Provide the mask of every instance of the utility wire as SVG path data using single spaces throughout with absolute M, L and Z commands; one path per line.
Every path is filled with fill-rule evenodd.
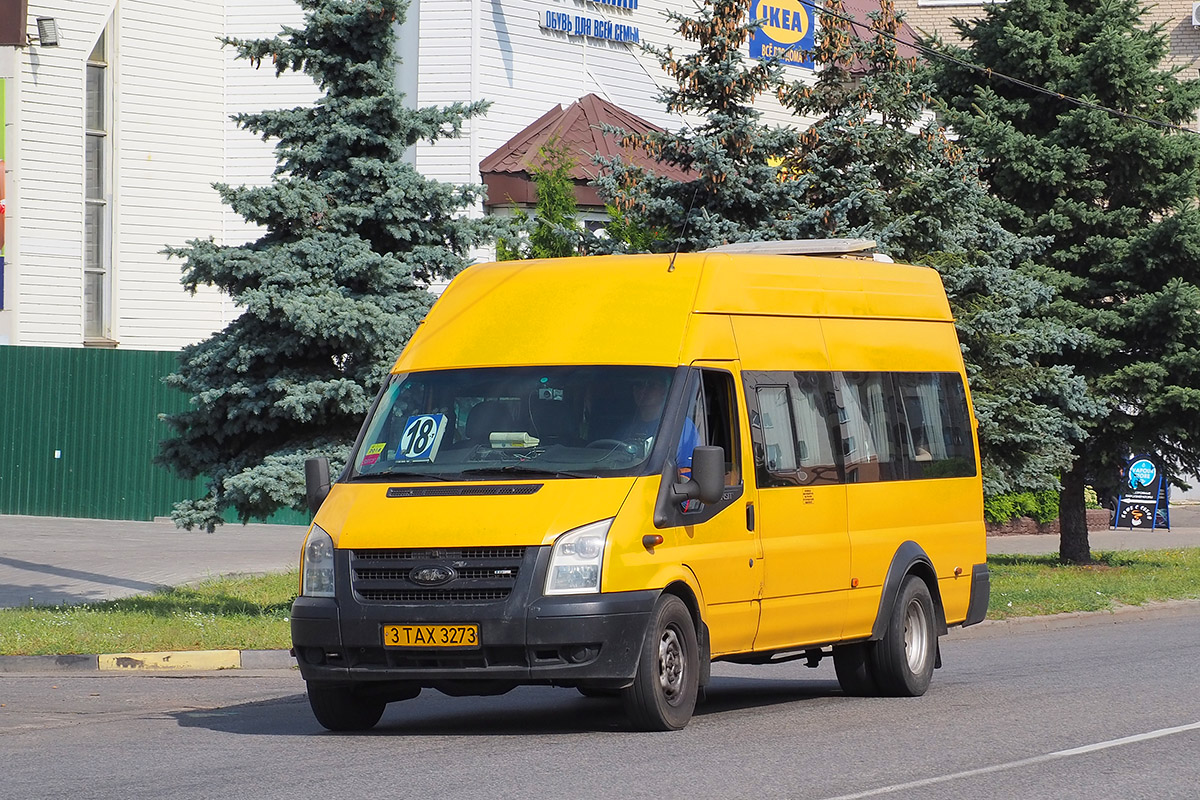
M 907 41 L 858 21 L 851 17 L 829 11 L 818 5 L 812 0 L 798 0 L 802 5 L 817 13 L 835 18 L 867 31 L 873 35 L 880 35 L 898 44 L 909 46 L 925 55 L 940 59 L 983 75 L 989 79 L 995 78 L 1050 97 L 1084 108 L 1101 111 L 1120 118 L 1136 121 L 1156 127 L 1196 135 L 1197 131 L 1189 128 L 1125 112 L 1048 89 L 1018 78 L 962 60 L 936 49 L 931 48 L 914 41 Z

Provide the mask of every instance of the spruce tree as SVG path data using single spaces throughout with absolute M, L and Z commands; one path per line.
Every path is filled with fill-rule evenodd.
M 615 224 L 608 229 L 613 239 L 591 242 L 591 249 L 632 250 L 639 244 L 660 251 L 692 251 L 743 240 L 766 221 L 795 212 L 795 197 L 776 179 L 778 159 L 796 143 L 795 129 L 765 124 L 753 101 L 780 84 L 782 71 L 777 62 L 751 62 L 742 49 L 757 26 L 749 17 L 749 5 L 741 0 L 705 0 L 691 13 L 667 12 L 687 52 L 680 53 L 673 47 L 643 46 L 677 84 L 664 87 L 658 98 L 669 113 L 691 115 L 700 121 L 696 127 L 686 125 L 679 130 L 638 134 L 615 130 L 626 147 L 644 150 L 659 161 L 689 171 L 694 177 L 684 182 L 618 159 L 601 159 L 602 171 L 594 183 L 609 202 Z
M 1040 260 L 1061 295 L 1050 311 L 1057 320 L 1095 333 L 1066 350 L 1060 360 L 1085 378 L 1094 403 L 1076 420 L 1090 435 L 1074 445 L 1073 464 L 1062 477 L 1060 558 L 1073 564 L 1090 562 L 1084 494 L 1088 482 L 1113 488 L 1128 455 L 1148 451 L 1163 458 L 1174 478 L 1200 470 L 1200 211 L 1197 206 L 1200 136 L 1170 127 L 1194 123 L 1200 103 L 1200 83 L 1160 66 L 1168 47 L 1162 27 L 1144 24 L 1145 7 L 1136 0 L 1012 0 L 989 7 L 982 20 L 957 25 L 966 48 L 944 47 L 950 55 L 991 71 L 991 75 L 943 59 L 932 63 L 947 122 L 987 160 L 983 174 L 1004 204 L 1001 219 L 1014 230 L 1051 241 Z
M 1082 433 L 1065 412 L 1086 403 L 1081 382 L 1065 367 L 1044 367 L 1040 360 L 1080 335 L 1068 326 L 1037 319 L 1053 295 L 1049 288 L 1015 268 L 1035 252 L 1038 241 L 1011 234 L 999 224 L 974 158 L 923 116 L 930 101 L 913 63 L 898 56 L 894 39 L 900 21 L 890 1 L 856 28 L 840 0 L 828 0 L 816 38 L 815 59 L 821 66 L 813 83 L 784 83 L 777 68 L 769 63 L 749 66 L 724 51 L 735 39 L 728 33 L 749 27 L 739 4 L 709 3 L 694 21 L 678 23 L 701 48 L 686 60 L 661 51 L 660 62 L 679 83 L 663 96 L 673 109 L 722 108 L 701 134 L 688 128 L 638 143 L 698 172 L 694 181 L 674 184 L 663 178 L 633 180 L 638 171 L 618 165 L 597 183 L 632 230 L 674 230 L 661 244 L 696 249 L 728 241 L 843 237 L 876 239 L 880 250 L 906 262 L 929 264 L 941 271 L 957 322 L 980 428 L 985 490 L 991 495 L 1015 490 L 1058 488 L 1058 475 L 1069 463 L 1071 441 Z M 769 90 L 797 115 L 797 129 L 785 132 L 765 128 L 749 104 Z M 682 233 L 688 197 L 706 198 L 696 203 L 686 238 Z M 731 97 L 723 87 L 746 87 Z
M 465 252 L 489 233 L 481 223 L 463 218 L 460 212 L 480 196 L 478 186 L 459 187 L 427 179 L 402 157 L 415 143 L 459 135 L 464 121 L 485 111 L 482 103 L 413 110 L 405 107 L 395 87 L 395 24 L 403 18 L 407 0 L 301 0 L 305 23 L 268 39 L 224 40 L 255 67 L 266 59 L 279 74 L 292 69 L 310 75 L 323 94 L 314 106 L 237 115 L 238 126 L 275 142 L 277 165 L 272 183 L 262 188 L 215 185 L 223 201 L 246 219 L 266 228 L 259 240 L 235 247 L 200 238 L 166 251 L 184 260 L 182 282 L 189 291 L 208 284 L 228 293 L 243 313 L 209 339 L 182 350 L 179 368 L 165 382 L 192 395 L 190 410 L 166 418 L 175 435 L 164 443 L 158 460 L 186 478 L 205 477 L 207 494 L 177 504 L 173 517 L 179 526 L 214 528 L 231 508 L 243 522 L 288 507 L 303 508 L 305 458 L 324 455 L 339 469 L 381 379 L 431 304 L 428 281 L 451 276 L 466 264 Z
M 536 186 L 537 198 L 532 216 L 521 210 L 515 215 L 516 229 L 511 235 L 499 238 L 497 242 L 497 260 L 505 260 L 565 257 L 581 254 L 583 246 L 583 230 L 578 221 L 579 210 L 575 195 L 575 186 L 571 173 L 577 162 L 570 152 L 568 146 L 555 135 L 538 149 L 535 166 L 531 166 L 530 173 Z
M 881 250 L 903 261 L 932 266 L 942 274 L 963 348 L 979 428 L 985 492 L 990 496 L 1007 492 L 1059 488 L 1058 475 L 1069 466 L 1072 443 L 1084 435 L 1075 418 L 1095 409 L 1071 368 L 1047 363 L 1063 348 L 1083 340 L 1086 334 L 1070 325 L 1043 317 L 1054 295 L 1051 288 L 1020 268 L 1029 263 L 1043 241 L 1012 233 L 997 221 L 998 207 L 978 173 L 982 163 L 972 151 L 953 141 L 928 115 L 930 85 L 914 59 L 901 57 L 896 46 L 902 19 L 891 0 L 883 0 L 867 20 L 853 20 L 839 0 L 828 1 L 822 14 L 814 59 L 823 66 L 813 84 L 794 83 L 779 93 L 781 101 L 800 116 L 818 120 L 803 133 L 797 150 L 785 161 L 784 171 L 811 211 L 794 228 L 799 237 L 841 236 L 875 238 Z

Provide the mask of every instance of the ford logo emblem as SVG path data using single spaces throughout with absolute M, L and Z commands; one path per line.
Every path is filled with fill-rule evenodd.
M 414 583 L 426 586 L 435 586 L 447 583 L 457 577 L 457 573 L 453 568 L 439 565 L 431 565 L 418 567 L 411 570 L 408 577 Z

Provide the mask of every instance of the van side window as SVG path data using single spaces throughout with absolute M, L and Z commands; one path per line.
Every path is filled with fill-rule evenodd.
M 971 425 L 967 412 L 966 398 L 961 376 L 953 373 L 897 373 L 895 377 L 900 403 L 900 444 L 905 453 L 908 478 L 961 477 L 975 475 Z
M 821 373 L 764 373 L 752 390 L 752 380 L 747 380 L 753 411 L 751 422 L 756 433 L 761 432 L 762 442 L 756 444 L 756 459 L 760 485 L 771 486 L 835 484 L 841 482 L 830 429 L 829 398 L 831 391 L 828 375 Z M 765 381 L 780 381 L 780 385 L 768 385 Z
M 757 475 L 760 488 L 975 476 L 976 472 L 973 431 L 962 376 L 956 373 L 820 372 L 745 371 L 744 377 Z
M 768 474 L 768 481 L 777 478 L 784 483 L 799 483 L 793 478 L 798 470 L 797 442 L 791 417 L 788 386 L 759 386 L 756 390 L 758 405 L 759 423 L 763 438 L 763 451 L 762 466 Z
M 832 374 L 841 427 L 842 450 L 846 483 L 853 483 L 896 480 L 903 478 L 903 464 L 893 438 L 894 426 L 891 421 L 897 418 L 895 397 L 890 373 L 849 372 Z

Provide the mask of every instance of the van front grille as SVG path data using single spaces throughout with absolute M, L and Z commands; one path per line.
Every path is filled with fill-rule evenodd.
M 444 604 L 471 604 L 504 602 L 512 592 L 525 561 L 526 547 L 482 547 L 478 548 L 433 548 L 352 550 L 350 568 L 352 589 L 359 600 L 365 603 Z

